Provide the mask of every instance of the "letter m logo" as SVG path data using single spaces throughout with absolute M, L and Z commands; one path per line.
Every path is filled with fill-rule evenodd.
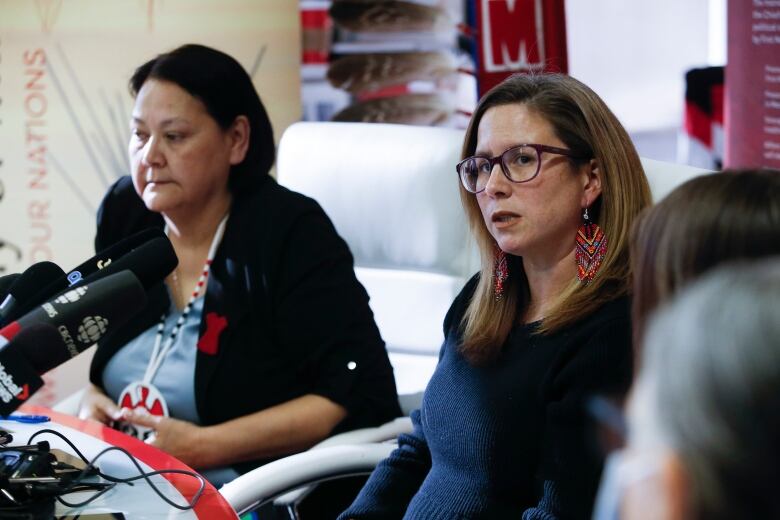
M 487 72 L 517 71 L 544 68 L 545 58 L 544 22 L 542 0 L 483 0 L 481 6 L 481 32 L 484 66 Z
M 478 88 L 481 95 L 513 73 L 536 70 L 567 73 L 567 57 L 564 0 L 470 0 L 474 6 L 473 11 L 469 11 L 469 21 L 477 30 L 476 46 L 474 56 L 477 67 Z

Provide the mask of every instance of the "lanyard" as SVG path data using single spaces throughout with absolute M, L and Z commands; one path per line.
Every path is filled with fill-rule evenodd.
M 155 343 L 148 365 L 143 378 L 143 382 L 149 386 L 157 373 L 165 357 L 175 342 L 178 333 L 186 321 L 194 302 L 203 290 L 210 271 L 210 267 L 222 238 L 229 215 L 225 215 L 218 226 L 213 237 L 203 269 L 189 300 L 164 344 L 162 341 L 167 313 L 163 313 L 157 328 Z M 167 235 L 168 230 L 166 225 L 165 231 Z

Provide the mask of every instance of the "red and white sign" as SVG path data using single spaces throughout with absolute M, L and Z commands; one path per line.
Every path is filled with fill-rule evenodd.
M 564 2 L 560 0 L 475 0 L 475 7 L 477 30 L 477 54 L 479 91 L 481 95 L 513 73 L 527 71 L 543 71 L 567 72 L 567 59 Z

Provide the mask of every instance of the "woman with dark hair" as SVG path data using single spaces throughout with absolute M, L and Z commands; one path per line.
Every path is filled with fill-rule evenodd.
M 732 170 L 694 178 L 679 186 L 660 202 L 644 211 L 637 220 L 631 235 L 630 248 L 633 277 L 633 319 L 635 346 L 640 347 L 646 321 L 654 310 L 697 276 L 725 261 L 780 254 L 780 172 L 771 170 Z
M 780 406 L 780 257 L 768 257 L 752 261 L 726 262 L 708 271 L 663 302 L 648 320 L 644 340 L 642 371 L 638 375 L 628 403 L 628 448 L 613 455 L 600 495 L 597 518 L 631 520 L 744 520 L 780 518 L 780 494 L 776 493 L 780 474 L 780 423 L 777 412 Z
M 426 389 L 421 408 L 412 413 L 414 433 L 399 437 L 399 448 L 377 467 L 355 502 L 340 518 L 474 519 L 479 518 L 588 519 L 601 471 L 601 457 L 588 446 L 583 400 L 592 393 L 623 393 L 631 382 L 632 358 L 629 300 L 628 232 L 634 218 L 650 201 L 650 191 L 638 155 L 620 122 L 594 92 L 574 78 L 558 74 L 514 75 L 488 92 L 480 101 L 466 133 L 461 162 L 457 165 L 462 201 L 482 256 L 482 269 L 467 284 L 449 310 L 444 323 L 445 340 L 436 371 Z
M 129 83 L 134 98 L 129 149 L 131 173 L 110 188 L 99 210 L 96 249 L 101 250 L 123 238 L 148 227 L 165 228 L 180 262 L 165 282 L 149 291 L 149 305 L 129 324 L 101 342 L 93 360 L 90 377 L 93 384 L 83 400 L 79 415 L 106 423 L 113 422 L 198 469 L 224 467 L 222 473 L 206 474 L 213 480 L 224 481 L 263 462 L 307 448 L 334 432 L 380 424 L 400 414 L 392 371 L 364 291 L 354 276 L 352 254 L 315 201 L 280 187 L 268 173 L 275 159 L 271 123 L 247 73 L 231 56 L 205 46 L 186 45 L 159 56 L 138 68 Z

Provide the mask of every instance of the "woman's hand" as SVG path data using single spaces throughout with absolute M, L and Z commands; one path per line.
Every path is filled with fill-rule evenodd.
M 78 415 L 79 419 L 85 419 L 97 421 L 104 424 L 108 424 L 120 418 L 121 412 L 119 407 L 97 387 L 93 385 L 89 385 L 85 391 L 79 406 Z
M 144 411 L 125 409 L 121 411 L 120 420 L 128 423 L 153 429 L 154 433 L 145 441 L 149 444 L 164 451 L 193 468 L 201 469 L 215 464 L 208 455 L 209 451 L 209 443 L 205 441 L 205 428 L 188 422 L 167 417 L 157 416 L 149 414 Z

